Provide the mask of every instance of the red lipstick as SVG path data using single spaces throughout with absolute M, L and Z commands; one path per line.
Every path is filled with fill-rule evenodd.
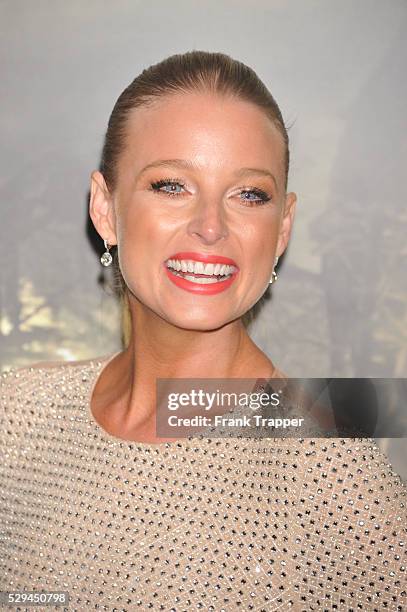
M 199 261 L 207 263 L 220 263 L 224 264 L 231 265 L 238 267 L 235 261 L 229 258 L 223 256 L 217 255 L 200 253 L 196 252 L 179 252 L 167 258 L 167 259 L 190 260 Z

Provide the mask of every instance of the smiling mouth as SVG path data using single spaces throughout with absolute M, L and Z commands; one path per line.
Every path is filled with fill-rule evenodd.
M 202 261 L 198 261 L 191 259 L 169 259 L 164 263 L 171 273 L 193 283 L 200 284 L 213 284 L 223 282 L 232 277 L 238 270 L 236 266 L 220 262 L 206 263 Z

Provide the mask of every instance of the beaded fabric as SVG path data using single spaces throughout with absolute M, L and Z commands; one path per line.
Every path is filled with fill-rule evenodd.
M 215 438 L 193 437 L 156 444 L 128 441 L 109 435 L 94 419 L 90 409 L 90 397 L 103 367 L 113 358 L 107 357 L 79 362 L 57 362 L 12 370 L 1 375 L 0 556 L 0 590 L 63 591 L 70 593 L 69 610 L 153 610 L 172 611 L 208 610 L 216 612 L 293 610 L 308 612 L 315 610 L 404 610 L 406 605 L 406 487 L 372 439 Z

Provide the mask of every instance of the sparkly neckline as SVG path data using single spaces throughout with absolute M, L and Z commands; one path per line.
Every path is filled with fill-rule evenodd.
M 100 357 L 96 359 L 90 359 L 91 366 L 94 367 L 94 372 L 91 377 L 88 391 L 86 395 L 86 419 L 100 438 L 112 444 L 126 446 L 130 449 L 149 449 L 158 452 L 162 449 L 182 448 L 188 446 L 192 443 L 202 439 L 200 436 L 190 436 L 169 442 L 153 443 L 129 440 L 115 436 L 106 431 L 96 420 L 91 409 L 91 401 L 95 387 L 100 377 L 107 366 L 121 351 L 119 351 L 113 354 Z
M 87 401 L 98 376 L 113 355 L 71 362 L 50 362 L 0 374 L 0 491 L 0 521 L 2 525 L 0 591 L 22 592 L 29 584 L 48 592 L 70 593 L 69 610 L 145 609 L 177 610 L 326 610 L 405 610 L 406 537 L 406 485 L 372 439 L 242 438 L 238 440 L 205 438 L 194 442 L 151 444 L 120 440 L 107 434 L 87 416 Z

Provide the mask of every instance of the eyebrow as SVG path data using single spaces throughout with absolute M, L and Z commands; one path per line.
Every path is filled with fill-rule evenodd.
M 166 166 L 171 166 L 189 170 L 196 170 L 200 167 L 188 160 L 186 160 L 175 158 L 176 159 L 157 160 L 145 166 L 140 172 L 138 176 L 140 176 L 149 169 Z M 235 176 L 240 177 L 246 176 L 250 174 L 254 174 L 268 177 L 272 179 L 277 189 L 277 181 L 273 173 L 266 169 L 259 168 L 243 167 L 234 172 Z

